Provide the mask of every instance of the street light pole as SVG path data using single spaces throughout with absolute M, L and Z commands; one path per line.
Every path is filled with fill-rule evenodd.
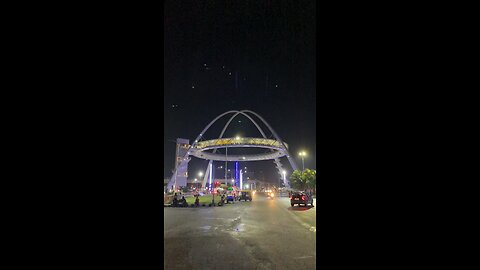
M 307 154 L 303 151 L 298 154 L 301 156 L 302 160 L 302 172 L 305 170 L 304 165 L 304 158 L 306 155 Z

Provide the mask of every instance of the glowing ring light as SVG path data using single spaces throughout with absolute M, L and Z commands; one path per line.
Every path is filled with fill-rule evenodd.
M 191 155 L 203 159 L 218 161 L 257 161 L 275 159 L 288 155 L 287 154 L 279 141 L 271 139 L 259 138 L 223 138 L 205 141 L 202 141 L 190 149 L 189 155 Z M 231 154 L 226 155 L 224 154 L 205 152 L 208 150 L 223 148 L 260 148 L 274 150 L 267 153 L 235 155 Z

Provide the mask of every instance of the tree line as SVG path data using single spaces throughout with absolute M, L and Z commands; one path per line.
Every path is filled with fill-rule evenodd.
M 292 188 L 299 190 L 305 190 L 309 189 L 313 191 L 314 192 L 316 192 L 316 170 L 305 169 L 303 172 L 299 170 L 296 170 L 291 174 L 290 179 L 290 183 Z

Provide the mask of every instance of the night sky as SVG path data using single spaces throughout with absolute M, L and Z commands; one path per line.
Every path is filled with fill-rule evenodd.
M 191 143 L 207 124 L 224 111 L 248 109 L 260 114 L 289 146 L 290 153 L 297 158 L 297 164 L 301 169 L 302 163 L 297 153 L 304 149 L 308 154 L 304 167 L 316 168 L 316 69 L 316 38 L 315 1 L 181 1 L 173 0 L 165 2 L 164 27 L 164 76 L 165 80 L 164 105 L 164 178 L 170 178 L 174 167 L 175 139 L 179 137 L 189 139 Z M 242 162 L 241 166 L 254 171 L 256 176 L 275 183 L 279 178 L 273 160 L 260 162 Z M 238 116 L 229 127 L 224 137 L 243 136 L 262 137 L 251 122 L 243 116 Z M 200 170 L 205 170 L 208 161 L 192 157 L 189 166 L 189 179 L 195 177 Z M 218 138 L 220 132 L 230 116 L 226 116 L 214 124 L 204 136 L 208 139 Z M 285 157 L 281 161 L 287 171 L 291 172 L 291 168 Z M 268 137 L 272 134 L 260 124 Z

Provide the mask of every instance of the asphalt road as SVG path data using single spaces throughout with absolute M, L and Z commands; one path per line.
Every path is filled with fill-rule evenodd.
M 252 202 L 234 202 L 236 204 L 217 207 L 183 208 L 164 208 L 164 268 L 173 270 L 180 269 L 196 270 L 209 269 L 215 270 L 236 269 L 276 269 L 315 269 L 316 261 L 316 207 L 307 207 L 290 206 L 288 198 L 276 198 L 272 201 L 261 195 L 255 194 Z

